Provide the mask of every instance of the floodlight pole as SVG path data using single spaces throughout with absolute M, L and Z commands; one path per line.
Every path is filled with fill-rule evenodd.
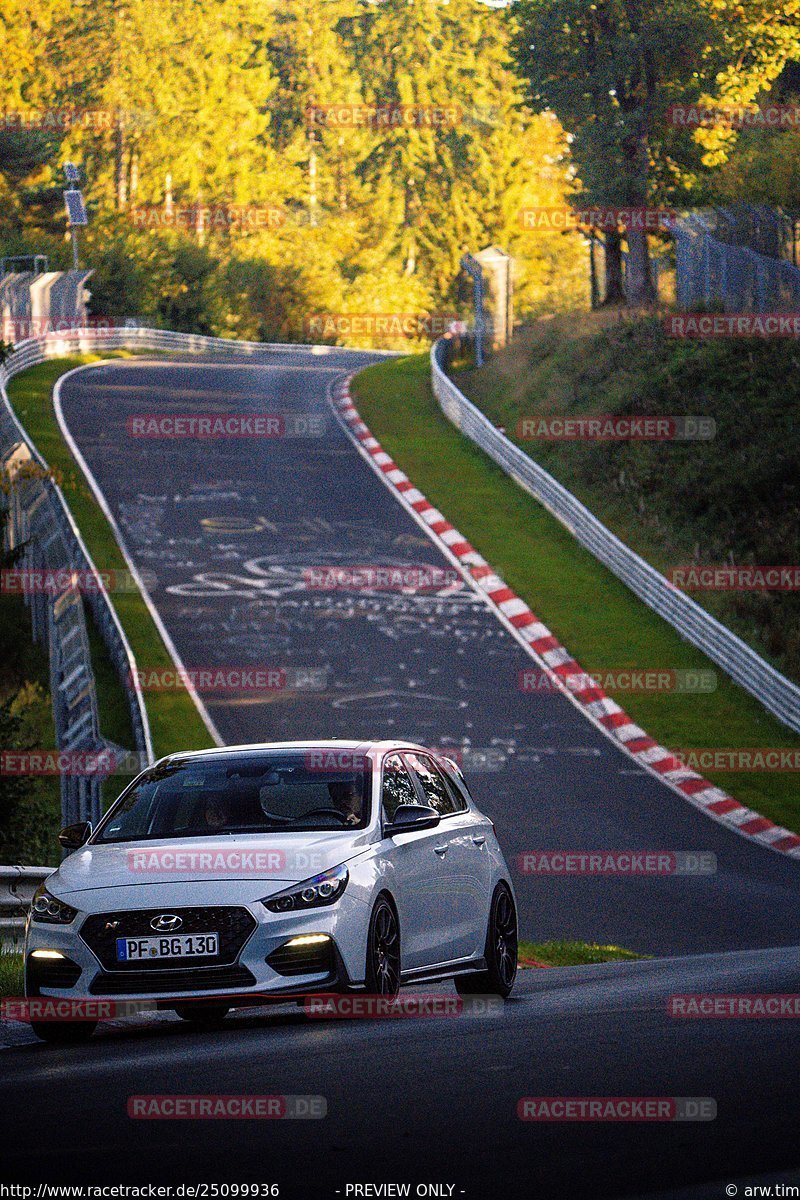
M 70 228 L 72 247 L 73 261 L 73 268 L 78 271 L 79 268 L 79 253 L 77 229 L 76 226 L 71 225 Z

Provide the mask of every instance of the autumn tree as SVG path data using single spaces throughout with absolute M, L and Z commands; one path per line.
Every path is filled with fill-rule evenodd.
M 667 120 L 667 107 L 672 101 L 698 95 L 703 72 L 709 70 L 715 34 L 709 15 L 694 0 L 667 0 L 654 6 L 631 0 L 520 0 L 515 17 L 520 24 L 514 39 L 515 56 L 527 83 L 531 103 L 551 108 L 572 137 L 572 153 L 583 187 L 581 199 L 595 205 L 644 207 L 667 197 L 670 187 L 669 176 L 655 173 L 654 166 L 667 151 L 676 156 L 678 136 Z M 645 230 L 627 229 L 627 302 L 633 306 L 648 305 L 655 299 Z M 683 134 L 683 153 L 691 155 L 690 139 Z

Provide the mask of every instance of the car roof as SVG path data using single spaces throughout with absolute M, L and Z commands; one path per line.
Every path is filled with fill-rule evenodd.
M 323 739 L 317 740 L 307 739 L 302 741 L 292 741 L 261 743 L 216 747 L 194 751 L 177 751 L 164 756 L 157 761 L 161 763 L 199 761 L 223 757 L 277 750 L 322 750 L 327 749 L 360 753 L 366 755 L 372 752 L 381 754 L 395 750 L 414 750 L 431 754 L 431 751 L 414 742 L 401 740 L 387 740 L 369 741 L 349 739 Z

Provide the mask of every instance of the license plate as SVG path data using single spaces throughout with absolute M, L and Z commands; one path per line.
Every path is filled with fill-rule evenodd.
M 116 938 L 117 960 L 123 962 L 170 958 L 204 957 L 217 955 L 219 951 L 219 935 L 215 933 L 151 936 L 135 938 Z

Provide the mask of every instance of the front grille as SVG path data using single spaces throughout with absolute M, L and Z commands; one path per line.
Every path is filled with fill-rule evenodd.
M 134 971 L 109 973 L 101 972 L 92 981 L 89 990 L 92 995 L 113 995 L 155 993 L 170 994 L 194 991 L 217 990 L 228 990 L 252 987 L 257 982 L 250 971 L 241 966 L 199 969 L 188 968 L 157 971 L 138 969 Z
M 77 983 L 81 973 L 81 967 L 69 958 L 57 959 L 42 959 L 29 956 L 27 962 L 27 989 L 29 995 L 37 995 L 40 988 L 55 989 L 70 989 Z
M 116 939 L 120 937 L 158 936 L 149 923 L 152 919 L 166 913 L 179 915 L 184 923 L 176 934 L 219 933 L 219 953 L 215 955 L 191 957 L 191 968 L 208 965 L 219 966 L 234 963 L 257 924 L 251 913 L 243 907 L 219 906 L 198 908 L 164 908 L 96 914 L 87 918 L 80 930 L 81 937 L 107 970 L 123 973 L 175 971 L 175 959 L 159 959 L 146 961 L 119 962 L 116 957 Z
M 285 943 L 267 957 L 266 962 L 278 974 L 285 977 L 333 972 L 334 966 L 332 942 L 292 947 Z

